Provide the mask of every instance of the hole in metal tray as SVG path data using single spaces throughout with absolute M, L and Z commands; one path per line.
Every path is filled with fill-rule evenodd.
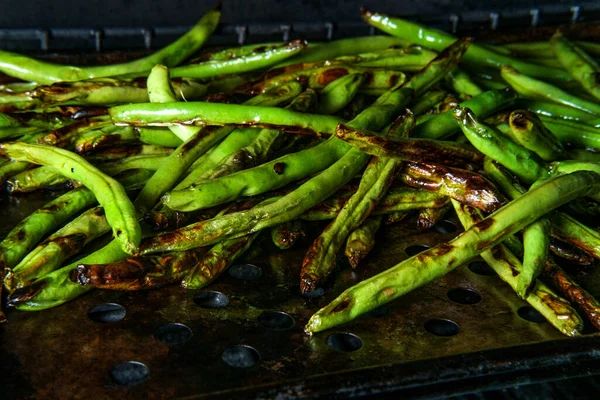
M 470 289 L 460 288 L 455 288 L 449 290 L 447 294 L 448 298 L 455 303 L 467 305 L 472 305 L 480 303 L 482 299 L 481 295 L 475 291 Z
M 428 250 L 431 246 L 423 245 L 414 245 L 407 247 L 405 250 L 406 254 L 411 257 L 424 251 Z
M 199 306 L 205 308 L 224 308 L 229 304 L 229 300 L 228 296 L 220 292 L 214 291 L 207 291 L 199 293 L 194 296 L 194 302 Z
M 88 313 L 89 318 L 94 322 L 103 323 L 112 323 L 117 322 L 123 320 L 126 314 L 126 311 L 124 307 L 118 304 L 114 303 L 107 303 L 105 304 L 101 304 L 92 308 Z
M 287 330 L 293 327 L 295 323 L 294 319 L 288 314 L 284 312 L 276 311 L 266 311 L 259 315 L 258 320 L 259 324 L 266 329 L 280 331 Z
M 335 333 L 328 336 L 326 340 L 326 343 L 330 348 L 339 352 L 353 352 L 360 349 L 362 346 L 362 340 L 357 336 L 353 334 L 349 333 Z
M 155 332 L 155 338 L 159 341 L 171 345 L 177 345 L 182 344 L 189 340 L 194 335 L 191 329 L 185 325 L 180 323 L 169 323 L 158 328 Z
M 426 331 L 434 335 L 446 337 L 453 336 L 459 333 L 460 329 L 459 325 L 452 321 L 444 319 L 432 319 L 425 322 L 424 327 Z
M 302 294 L 303 297 L 311 299 L 316 298 L 322 297 L 325 293 L 325 290 L 321 287 L 319 287 L 313 291 L 306 293 Z
M 252 347 L 244 345 L 239 345 L 228 348 L 222 353 L 222 358 L 224 362 L 233 367 L 240 368 L 248 368 L 254 366 L 260 359 L 260 355 L 257 350 Z
M 390 308 L 386 305 L 382 305 L 372 310 L 365 314 L 365 315 L 378 318 L 387 316 L 390 312 Z
M 451 221 L 447 220 L 442 220 L 437 223 L 433 226 L 433 230 L 441 234 L 446 234 L 456 232 L 458 229 L 455 223 Z
M 147 366 L 142 363 L 134 361 L 129 361 L 120 364 L 112 368 L 109 373 L 111 379 L 117 384 L 123 386 L 133 386 L 143 382 L 149 377 L 149 370 Z
M 517 313 L 521 318 L 530 322 L 541 323 L 546 322 L 546 320 L 543 315 L 533 308 L 534 307 L 528 306 L 524 306 L 520 308 L 519 308 L 517 312 Z
M 496 275 L 496 273 L 486 262 L 482 261 L 474 261 L 468 264 L 468 266 L 469 270 L 476 274 L 484 276 L 492 276 Z
M 228 271 L 231 276 L 237 279 L 244 280 L 254 280 L 259 278 L 262 276 L 262 272 L 261 268 L 255 265 L 251 264 L 237 264 L 230 267 Z

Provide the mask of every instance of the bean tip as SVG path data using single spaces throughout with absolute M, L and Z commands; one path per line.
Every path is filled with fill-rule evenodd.
M 366 19 L 372 17 L 374 13 L 370 10 L 365 7 L 361 7 L 360 9 L 360 13 L 362 17 Z

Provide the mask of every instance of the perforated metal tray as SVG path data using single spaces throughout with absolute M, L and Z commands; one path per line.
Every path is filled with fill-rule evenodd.
M 299 268 L 309 241 L 291 252 L 278 252 L 271 248 L 244 263 L 256 266 L 236 268 L 238 278 L 227 272 L 205 291 L 191 292 L 173 285 L 156 290 L 134 293 L 95 291 L 55 309 L 32 313 L 8 311 L 9 324 L 0 325 L 0 397 L 4 399 L 91 398 L 95 399 L 162 398 L 309 398 L 313 397 L 344 398 L 371 395 L 377 398 L 402 395 L 420 398 L 440 397 L 549 379 L 561 379 L 600 373 L 600 336 L 592 333 L 569 340 L 543 321 L 497 277 L 489 274 L 480 259 L 347 325 L 309 337 L 301 330 L 310 316 L 348 286 L 404 260 L 413 246 L 431 246 L 456 236 L 456 224 L 452 218 L 439 230 L 420 231 L 410 223 L 383 229 L 372 255 L 356 270 L 340 266 L 320 297 L 304 298 L 298 292 Z M 48 201 L 48 195 L 31 195 L 21 198 L 0 197 L 1 238 L 26 215 Z M 598 271 L 592 269 L 570 270 L 593 295 L 600 295 Z M 495 41 L 548 36 L 549 29 L 539 28 L 501 36 L 490 33 Z M 576 37 L 600 37 L 598 25 L 570 28 Z M 94 56 L 78 58 L 77 62 L 98 59 Z M 239 274 L 252 277 L 256 279 L 239 279 Z M 132 53 L 123 53 L 118 57 L 130 58 Z
M 419 396 L 467 392 L 483 384 L 487 388 L 542 379 L 575 376 L 600 372 L 600 336 L 566 339 L 523 302 L 480 261 L 476 261 L 349 324 L 310 337 L 301 330 L 312 313 L 338 295 L 345 287 L 401 261 L 408 254 L 457 235 L 453 217 L 435 229 L 421 232 L 410 222 L 382 230 L 376 249 L 357 270 L 340 267 L 321 297 L 305 298 L 298 293 L 299 268 L 307 246 L 285 252 L 269 251 L 267 241 L 258 243 L 268 251 L 236 266 L 204 291 L 187 291 L 174 284 L 157 290 L 135 293 L 95 291 L 55 309 L 31 313 L 8 310 L 9 323 L 0 327 L 0 383 L 3 398 L 90 398 L 94 399 L 220 397 L 296 398 L 324 395 L 342 398 L 401 390 Z M 2 198 L 0 214 L 6 230 L 47 199 L 29 197 L 19 200 Z M 585 282 L 600 282 L 593 269 L 585 273 Z M 593 293 L 600 294 L 599 287 L 588 287 Z M 512 347 L 527 344 L 519 350 Z

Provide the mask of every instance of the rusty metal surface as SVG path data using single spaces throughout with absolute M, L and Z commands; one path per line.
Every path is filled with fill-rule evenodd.
M 331 300 L 346 287 L 393 265 L 407 257 L 405 250 L 415 245 L 430 246 L 455 236 L 456 232 L 443 234 L 433 231 L 419 232 L 413 221 L 384 229 L 373 252 L 357 270 L 341 266 L 325 289 L 324 297 L 308 299 L 299 294 L 298 280 L 300 265 L 307 245 L 285 252 L 267 251 L 248 261 L 261 268 L 262 276 L 253 280 L 239 280 L 227 273 L 203 291 L 217 291 L 229 297 L 229 304 L 223 308 L 205 309 L 193 300 L 199 291 L 189 291 L 173 285 L 156 290 L 135 293 L 95 291 L 55 309 L 39 312 L 8 311 L 9 323 L 0 327 L 0 387 L 4 388 L 2 398 L 92 398 L 96 399 L 129 398 L 164 398 L 197 396 L 235 389 L 245 390 L 287 382 L 300 382 L 311 376 L 355 371 L 387 364 L 409 366 L 411 362 L 558 339 L 568 344 L 579 339 L 565 339 L 547 323 L 530 322 L 519 316 L 518 310 L 525 305 L 499 277 L 479 275 L 465 266 L 440 279 L 393 302 L 377 316 L 364 316 L 347 325 L 309 337 L 301 329 L 312 313 Z M 30 196 L 16 201 L 2 198 L 0 215 L 5 222 L 3 231 L 44 202 L 41 196 Z M 113 367 L 130 360 L 145 364 L 149 371 L 149 378 L 133 387 L 119 386 L 109 374 Z M 250 368 L 233 368 L 222 359 L 223 352 L 235 345 L 246 345 L 256 349 L 261 358 Z M 94 306 L 113 302 L 124 307 L 127 313 L 121 321 L 109 323 L 94 322 L 87 314 Z M 191 329 L 193 336 L 183 343 L 174 345 L 161 342 L 157 330 L 169 323 L 183 324 Z M 264 311 L 282 311 L 294 318 L 294 324 L 289 330 L 272 330 L 261 325 L 259 317 Z M 350 333 L 360 338 L 363 347 L 351 352 L 339 352 L 328 346 L 329 336 L 336 333 Z M 433 319 L 450 320 L 459 326 L 459 332 L 452 336 L 437 336 L 427 331 L 428 322 Z M 460 304 L 448 291 L 458 288 L 473 290 L 482 297 L 478 304 Z

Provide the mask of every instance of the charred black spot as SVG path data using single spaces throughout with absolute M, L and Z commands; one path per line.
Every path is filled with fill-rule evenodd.
M 344 300 L 333 309 L 331 311 L 332 314 L 339 313 L 337 312 L 342 312 L 348 309 L 351 303 L 351 299 L 348 297 L 347 296 Z
M 435 249 L 436 254 L 439 256 L 445 255 L 454 249 L 454 246 L 448 243 L 442 243 L 438 245 L 437 245 Z
M 488 229 L 494 225 L 495 221 L 493 218 L 489 218 L 489 217 L 479 222 L 475 225 L 476 229 L 481 232 L 486 230 Z
M 15 236 L 17 240 L 17 241 L 21 242 L 22 241 L 26 238 L 26 231 L 23 229 L 19 229 L 21 230 L 18 230 Z
M 530 120 L 529 122 L 528 117 L 523 111 L 519 110 L 518 111 L 514 111 L 510 116 L 510 124 L 515 127 L 523 130 L 528 128 L 530 124 Z
M 331 68 L 327 69 L 317 76 L 317 81 L 320 86 L 325 86 L 334 81 L 348 74 L 348 69 L 340 67 Z
M 75 169 L 73 168 L 71 168 L 71 173 L 74 173 L 75 171 Z
M 388 82 L 389 86 L 392 87 L 396 85 L 399 81 L 400 80 L 400 76 L 397 74 L 392 74 L 389 79 Z
M 279 162 L 275 164 L 273 168 L 275 172 L 276 173 L 281 176 L 284 172 L 286 164 L 282 162 Z
M 255 53 L 263 53 L 268 50 L 268 47 L 266 46 L 260 46 L 256 48 L 252 51 Z
M 367 71 L 363 73 L 363 75 L 365 78 L 364 84 L 369 85 L 367 84 L 372 84 L 374 81 L 374 73 L 370 71 Z
M 217 129 L 220 127 L 208 126 L 210 127 L 205 127 L 201 129 L 201 131 L 191 138 L 182 146 L 181 150 L 181 154 L 184 154 L 189 151 L 193 149 L 203 138 L 213 133 Z
M 94 215 L 100 217 L 105 215 L 105 211 L 104 208 L 100 207 L 99 207 L 95 209 L 93 213 Z

